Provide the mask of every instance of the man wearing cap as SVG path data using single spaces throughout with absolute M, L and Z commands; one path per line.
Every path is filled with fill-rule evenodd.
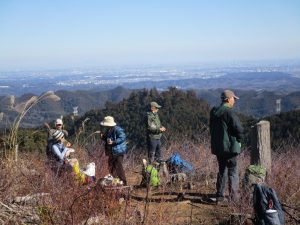
M 158 103 L 154 102 L 150 102 L 150 107 L 151 111 L 147 113 L 147 120 L 148 140 L 148 153 L 149 163 L 153 163 L 155 161 L 159 162 L 160 160 L 161 162 L 161 141 L 162 133 L 166 131 L 166 128 L 161 125 L 161 122 L 158 113 L 158 111 L 161 107 Z
M 106 116 L 103 121 L 100 122 L 100 125 L 106 128 L 105 131 L 100 133 L 100 137 L 105 143 L 105 152 L 108 157 L 108 168 L 113 177 L 117 177 L 122 181 L 124 185 L 127 185 L 127 182 L 124 169 L 123 168 L 123 161 L 124 155 L 127 151 L 126 138 L 124 131 L 121 127 L 117 126 L 112 116 Z
M 217 201 L 220 202 L 224 201 L 226 180 L 227 180 L 227 174 L 229 178 L 229 201 L 236 201 L 238 197 L 239 182 L 237 161 L 237 157 L 241 150 L 241 142 L 243 131 L 243 129 L 238 118 L 232 109 L 235 103 L 235 99 L 240 99 L 235 95 L 233 91 L 229 90 L 224 90 L 221 95 L 222 102 L 220 106 L 212 108 L 210 115 L 210 122 L 211 146 L 212 154 L 216 155 L 217 157 L 219 169 L 216 186 L 217 191 L 216 193 Z
M 55 129 L 60 130 L 64 133 L 64 137 L 67 138 L 68 136 L 68 131 L 64 130 L 63 127 L 63 123 L 62 119 L 58 118 L 57 120 L 56 118 L 55 125 Z

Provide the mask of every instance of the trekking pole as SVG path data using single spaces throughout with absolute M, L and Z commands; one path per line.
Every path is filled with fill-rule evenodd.
M 144 214 L 142 224 L 144 224 L 147 217 L 148 206 L 149 202 L 149 197 L 150 187 L 151 175 L 153 168 L 154 167 L 152 167 L 149 174 L 146 178 L 148 179 L 146 179 L 147 185 L 146 193 L 146 197 L 145 201 L 146 199 L 144 210 Z
M 299 212 L 300 212 L 300 208 L 298 208 L 292 207 L 284 203 L 282 203 L 282 206 L 295 210 Z
M 128 188 L 127 194 L 125 202 L 126 206 L 125 204 L 125 219 L 123 224 L 125 225 L 126 224 L 127 216 L 127 211 L 128 203 L 128 199 L 130 195 L 130 188 Z
M 294 220 L 296 220 L 294 221 L 298 224 L 300 224 L 300 219 L 295 218 L 293 215 L 291 215 L 283 206 L 283 211 L 291 218 Z

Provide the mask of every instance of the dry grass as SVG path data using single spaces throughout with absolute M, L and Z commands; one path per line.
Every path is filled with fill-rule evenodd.
M 72 176 L 66 175 L 56 179 L 45 163 L 45 156 L 36 152 L 30 154 L 21 154 L 18 163 L 9 159 L 1 160 L 0 165 L 1 170 L 0 179 L 0 224 L 26 224 L 30 221 L 34 224 L 140 224 L 144 221 L 144 224 L 221 224 L 221 220 L 227 217 L 231 213 L 252 214 L 251 198 L 246 198 L 243 193 L 242 203 L 225 209 L 214 205 L 207 205 L 198 203 L 172 202 L 163 201 L 158 203 L 150 202 L 145 212 L 145 202 L 132 199 L 119 203 L 122 193 L 114 193 L 108 192 L 97 186 L 90 189 L 74 180 Z M 216 175 L 218 171 L 216 159 L 210 152 L 208 135 L 200 145 L 195 145 L 190 142 L 168 144 L 164 150 L 164 158 L 167 159 L 174 152 L 178 152 L 182 158 L 192 163 L 196 171 L 193 181 L 197 184 L 195 192 L 201 194 L 213 194 L 215 190 Z M 276 190 L 282 202 L 295 208 L 299 208 L 300 172 L 300 151 L 294 147 L 283 153 L 274 153 L 272 172 L 267 184 Z M 98 143 L 98 139 L 94 139 L 86 146 L 74 146 L 77 151 L 75 156 L 79 159 L 80 165 L 85 165 L 89 162 L 95 162 L 97 179 L 108 173 L 107 166 L 107 159 L 102 145 Z M 130 184 L 137 184 L 140 168 L 141 159 L 146 155 L 127 154 L 125 165 Z M 38 193 L 49 193 L 51 197 L 43 198 L 33 203 L 16 204 L 13 200 L 18 196 L 29 196 Z M 242 179 L 246 167 L 249 165 L 250 159 L 249 153 L 246 149 L 239 158 L 239 166 L 240 176 Z M 287 216 L 288 224 L 293 224 Z M 293 215 L 297 216 L 296 211 L 292 211 Z M 9 211 L 8 207 L 16 211 Z M 146 211 L 147 216 L 143 216 Z M 243 220 L 238 224 L 243 224 Z
M 20 126 L 21 123 L 23 119 L 30 110 L 36 105 L 43 100 L 49 99 L 55 101 L 59 101 L 60 97 L 56 95 L 55 95 L 53 91 L 48 91 L 39 96 L 33 96 L 25 102 L 24 102 L 19 105 L 17 105 L 15 109 L 18 113 L 18 114 L 14 120 L 10 128 L 9 135 L 5 136 L 3 140 L 8 149 L 8 151 L 7 152 L 5 148 L 4 156 L 7 158 L 12 158 L 13 156 L 13 150 L 17 150 L 18 142 L 18 133 Z

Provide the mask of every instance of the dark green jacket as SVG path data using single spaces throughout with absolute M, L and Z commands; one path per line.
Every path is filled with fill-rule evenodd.
M 228 155 L 234 155 L 239 154 L 241 150 L 240 147 L 241 138 L 242 140 L 243 129 L 238 118 L 235 114 L 232 109 L 225 104 L 223 104 L 218 107 L 213 108 L 210 113 L 210 123 L 211 145 L 212 154 L 219 156 Z
M 161 126 L 161 122 L 157 113 L 149 112 L 147 114 L 147 126 L 148 134 L 149 138 L 154 139 L 160 139 L 162 135 L 161 131 L 160 130 Z

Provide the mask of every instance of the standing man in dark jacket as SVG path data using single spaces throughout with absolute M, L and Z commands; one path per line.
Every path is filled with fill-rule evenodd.
M 155 102 L 150 102 L 150 107 L 151 111 L 147 113 L 147 120 L 148 140 L 148 153 L 149 163 L 153 163 L 155 161 L 159 162 L 160 161 L 161 161 L 161 140 L 162 133 L 166 131 L 166 128 L 161 125 L 161 122 L 158 114 L 158 110 L 162 107 Z
M 100 133 L 101 140 L 102 139 L 105 143 L 105 152 L 108 157 L 108 163 L 109 171 L 112 175 L 113 177 L 117 177 L 122 181 L 124 185 L 127 185 L 127 182 L 124 169 L 123 166 L 123 161 L 124 155 L 127 151 L 126 138 L 124 131 L 121 127 L 117 126 L 115 122 L 113 117 L 109 116 L 106 116 L 102 122 L 101 121 L 100 125 L 105 127 L 105 131 Z
M 227 174 L 229 178 L 229 201 L 236 201 L 238 197 L 239 183 L 238 169 L 237 162 L 237 157 L 241 150 L 241 141 L 242 137 L 243 129 L 238 118 L 235 114 L 232 109 L 235 103 L 235 99 L 240 99 L 235 95 L 233 91 L 229 90 L 224 90 L 221 95 L 222 104 L 218 107 L 213 108 L 210 113 L 210 124 L 211 144 L 212 154 L 216 155 L 218 160 L 219 170 L 216 186 L 217 192 L 216 191 L 217 201 L 222 202 L 224 199 L 226 180 L 227 182 Z

